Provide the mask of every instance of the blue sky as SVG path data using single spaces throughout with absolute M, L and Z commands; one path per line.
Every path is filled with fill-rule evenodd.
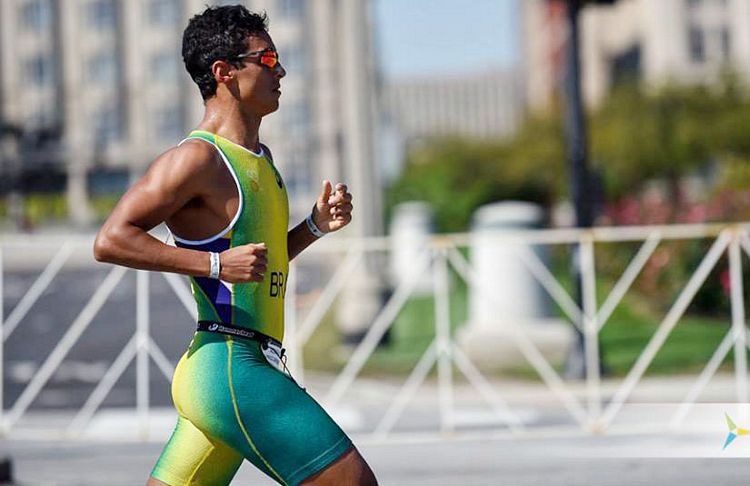
M 399 78 L 421 75 L 465 73 L 481 71 L 498 66 L 507 67 L 516 63 L 519 57 L 518 36 L 518 0 L 374 0 L 374 26 L 380 65 L 387 78 Z

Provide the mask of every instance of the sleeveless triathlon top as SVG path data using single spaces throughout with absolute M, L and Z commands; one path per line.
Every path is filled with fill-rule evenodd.
M 184 141 L 192 139 L 203 140 L 215 146 L 236 184 L 239 195 L 239 203 L 237 212 L 227 227 L 217 235 L 200 241 L 187 240 L 174 235 L 175 243 L 179 247 L 203 251 L 221 252 L 230 248 L 251 243 L 265 243 L 267 248 L 268 267 L 263 281 L 234 284 L 205 277 L 190 277 L 193 295 L 196 300 L 199 320 L 220 322 L 255 330 L 282 341 L 284 330 L 284 299 L 288 269 L 287 235 L 289 212 L 286 188 L 269 155 L 262 148 L 259 154 L 219 136 L 205 131 L 192 131 Z

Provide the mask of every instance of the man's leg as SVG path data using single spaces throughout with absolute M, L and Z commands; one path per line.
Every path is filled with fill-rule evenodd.
M 233 414 L 236 426 L 213 434 L 236 450 L 280 484 L 295 486 L 318 476 L 323 476 L 323 481 L 335 476 L 372 478 L 372 473 L 353 447 L 351 440 L 313 398 L 290 378 L 267 362 L 257 342 L 227 340 L 228 366 L 227 370 L 230 393 L 224 395 L 231 397 L 226 414 Z M 364 482 L 343 481 L 339 478 L 338 484 L 376 484 L 372 481 Z
M 242 463 L 243 456 L 222 442 L 205 434 L 184 417 L 179 416 L 176 428 L 166 445 L 151 474 L 148 485 L 153 486 L 159 485 L 180 486 L 189 484 L 202 485 L 228 485 Z
M 339 459 L 317 474 L 303 481 L 302 484 L 312 486 L 325 486 L 330 485 L 335 486 L 343 484 L 355 486 L 377 486 L 377 481 L 371 469 L 359 452 L 353 447 Z

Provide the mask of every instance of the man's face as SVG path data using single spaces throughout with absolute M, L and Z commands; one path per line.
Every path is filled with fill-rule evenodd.
M 258 116 L 264 116 L 277 110 L 279 106 L 280 90 L 280 81 L 287 73 L 279 62 L 273 68 L 261 62 L 260 54 L 242 58 L 238 63 L 237 78 L 238 96 L 244 108 L 248 109 Z M 250 36 L 247 40 L 247 53 L 259 53 L 270 50 L 275 51 L 275 46 L 269 35 L 265 32 Z

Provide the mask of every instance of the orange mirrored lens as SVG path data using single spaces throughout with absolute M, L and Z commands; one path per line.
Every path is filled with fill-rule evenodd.
M 260 63 L 270 68 L 274 68 L 278 63 L 278 54 L 274 52 L 270 52 L 268 53 L 264 53 L 260 58 Z

